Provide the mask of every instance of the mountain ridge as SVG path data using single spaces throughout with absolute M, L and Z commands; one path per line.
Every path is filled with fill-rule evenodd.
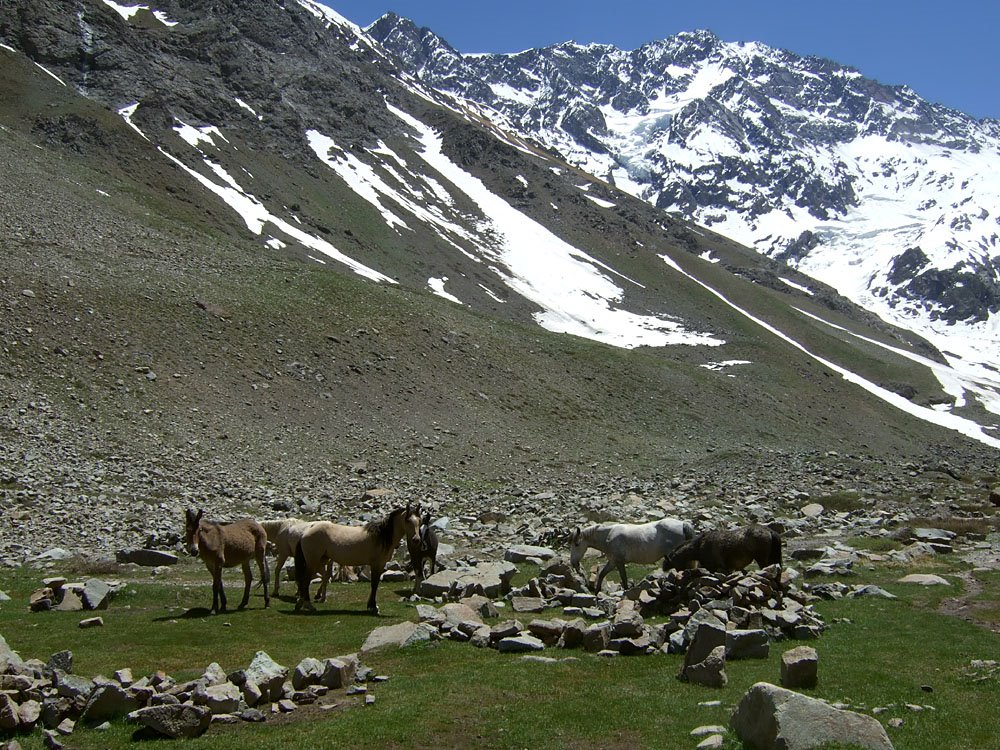
M 615 190 L 407 75 L 382 50 L 310 3 L 161 2 L 151 18 L 125 18 L 101 0 L 86 0 L 81 19 L 57 3 L 20 3 L 18 15 L 0 10 L 4 149 L 31 179 L 10 179 L 3 214 L 5 348 L 19 355 L 4 364 L 6 461 L 57 445 L 109 455 L 168 450 L 172 460 L 260 467 L 274 464 L 347 465 L 366 458 L 399 472 L 480 480 L 512 472 L 559 474 L 603 467 L 638 469 L 744 454 L 833 449 L 884 456 L 993 451 L 941 426 L 948 418 L 989 420 L 972 398 L 960 405 L 931 369 L 899 353 L 942 364 L 933 347 L 870 316 L 828 288 L 719 236 Z M 649 345 L 677 332 L 715 338 L 721 344 Z M 835 362 L 884 391 L 875 399 L 822 361 Z M 94 52 L 94 61 L 72 54 L 82 43 Z M 956 413 L 925 419 L 936 404 Z

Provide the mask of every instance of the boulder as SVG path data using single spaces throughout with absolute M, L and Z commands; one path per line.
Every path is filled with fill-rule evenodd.
M 288 668 L 274 662 L 265 651 L 258 651 L 249 666 L 244 672 L 247 680 L 256 684 L 260 690 L 263 698 L 272 701 L 280 699 L 283 693 L 283 684 L 288 675 Z
M 24 668 L 24 663 L 20 656 L 10 648 L 3 636 L 0 634 L 0 674 L 7 673 L 13 673 L 18 674 L 23 672 Z
M 121 550 L 116 555 L 116 560 L 121 563 L 129 563 L 147 567 L 156 567 L 177 564 L 178 558 L 175 554 L 161 550 L 147 549 L 133 549 L 131 550 Z
M 816 650 L 807 646 L 800 646 L 784 652 L 782 656 L 781 667 L 781 684 L 787 688 L 811 688 L 817 685 L 818 656 Z
M 107 608 L 113 592 L 113 587 L 101 579 L 91 578 L 84 582 L 83 589 L 81 597 L 85 608 L 91 610 L 101 610 Z
M 521 634 L 515 636 L 504 638 L 499 641 L 497 645 L 498 650 L 502 653 L 524 653 L 544 650 L 545 646 L 543 642 L 537 638 L 533 636 L 525 634 Z
M 950 585 L 949 581 L 939 576 L 932 574 L 909 574 L 897 580 L 898 583 L 916 584 L 925 586 L 938 585 Z
M 699 663 L 688 665 L 683 671 L 684 678 L 689 682 L 709 687 L 721 688 L 727 685 L 728 679 L 725 669 L 725 645 L 720 645 L 715 648 Z
M 404 621 L 391 626 L 381 626 L 370 632 L 360 650 L 362 654 L 368 653 L 385 647 L 394 646 L 398 648 L 405 648 L 416 643 L 429 641 L 438 630 L 427 623 L 415 623 L 408 621 Z
M 824 702 L 761 681 L 752 686 L 743 696 L 731 717 L 730 726 L 745 746 L 753 750 L 809 750 L 833 743 L 855 746 L 869 750 L 892 750 L 892 745 L 882 725 L 874 718 L 853 712 L 836 709 Z
M 0 730 L 7 732 L 12 732 L 18 729 L 21 723 L 19 708 L 18 704 L 7 693 L 0 693 Z
M 292 685 L 295 690 L 302 690 L 310 685 L 319 684 L 327 666 L 321 661 L 311 657 L 306 657 L 298 664 L 292 674 Z
M 770 641 L 766 631 L 760 629 L 738 630 L 728 630 L 725 635 L 726 660 L 751 659 L 766 659 L 769 655 Z
M 140 708 L 142 704 L 138 697 L 117 684 L 112 683 L 98 686 L 91 694 L 83 713 L 83 717 L 89 722 L 98 723 L 124 716 Z
M 196 704 L 207 707 L 212 715 L 230 714 L 239 710 L 242 694 L 240 688 L 230 682 L 212 685 L 196 692 L 194 698 Z
M 131 720 L 151 729 L 159 734 L 176 739 L 180 738 L 184 739 L 198 737 L 206 732 L 212 720 L 212 712 L 207 707 L 188 704 L 179 703 L 142 708 L 128 715 Z
M 507 549 L 504 555 L 504 560 L 513 563 L 533 561 L 548 561 L 556 557 L 557 553 L 553 550 L 549 548 L 537 546 L 518 544 L 520 545 L 514 545 Z
M 320 684 L 332 689 L 346 688 L 354 683 L 358 661 L 356 657 L 352 655 L 328 659 L 324 663 L 324 670 L 320 680 Z
M 500 598 L 510 590 L 510 581 L 517 571 L 513 563 L 506 562 L 486 563 L 470 568 L 440 571 L 418 583 L 416 592 L 420 597 L 431 598 L 439 596 L 456 599 L 477 594 L 493 599 Z

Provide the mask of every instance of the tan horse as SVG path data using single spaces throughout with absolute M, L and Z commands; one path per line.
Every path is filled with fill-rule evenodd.
M 187 509 L 185 521 L 185 545 L 191 555 L 201 557 L 212 576 L 213 582 L 213 597 L 212 612 L 225 612 L 227 607 L 222 578 L 222 570 L 240 565 L 244 569 L 245 589 L 239 608 L 244 609 L 249 601 L 252 579 L 250 560 L 256 560 L 264 585 L 264 607 L 269 607 L 268 583 L 269 578 L 265 552 L 267 537 L 264 529 L 256 520 L 244 519 L 228 523 L 221 523 L 204 519 L 204 510 Z
M 325 571 L 319 592 L 325 592 L 328 580 L 327 563 L 332 561 L 344 566 L 371 566 L 371 589 L 366 608 L 377 615 L 376 593 L 382 573 L 402 538 L 418 543 L 420 522 L 419 507 L 408 506 L 392 510 L 385 518 L 359 526 L 350 526 L 324 521 L 315 522 L 304 532 L 295 550 L 295 570 L 298 587 L 298 599 L 295 609 L 314 610 L 309 594 L 309 586 L 313 576 L 321 570 Z
M 269 542 L 275 546 L 276 560 L 273 575 L 273 590 L 271 595 L 275 597 L 279 596 L 280 574 L 283 566 L 288 558 L 294 558 L 294 550 L 305 530 L 314 522 L 293 518 L 260 521 L 265 531 Z

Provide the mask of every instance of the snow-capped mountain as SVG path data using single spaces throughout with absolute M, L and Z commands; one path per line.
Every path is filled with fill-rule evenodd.
M 886 319 L 927 336 L 942 349 L 995 368 L 1000 367 L 1000 121 L 981 121 L 923 100 L 910 88 L 881 85 L 858 71 L 824 59 L 806 58 L 759 44 L 728 43 L 705 31 L 684 33 L 628 51 L 605 45 L 568 43 L 518 53 L 462 55 L 429 30 L 390 14 L 366 29 L 425 84 L 472 100 L 502 123 L 556 151 L 573 164 L 662 209 L 678 213 L 834 286 L 844 295 Z

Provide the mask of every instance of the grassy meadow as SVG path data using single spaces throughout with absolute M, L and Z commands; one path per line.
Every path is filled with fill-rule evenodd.
M 549 651 L 557 663 L 541 663 L 453 642 L 435 642 L 425 645 L 370 654 L 362 661 L 390 679 L 369 686 L 376 703 L 365 707 L 357 697 L 339 696 L 336 709 L 305 707 L 287 715 L 272 715 L 264 724 L 217 725 L 184 747 L 243 750 L 249 742 L 263 747 L 384 748 L 695 748 L 690 731 L 701 724 L 728 724 L 729 713 L 749 686 L 758 681 L 779 682 L 780 652 L 799 643 L 775 642 L 768 660 L 729 662 L 729 685 L 719 691 L 678 682 L 681 656 L 603 658 L 580 651 Z M 159 577 L 128 569 L 100 574 L 129 582 L 103 615 L 105 626 L 81 630 L 77 623 L 91 613 L 27 612 L 27 598 L 45 576 L 63 573 L 72 580 L 89 574 L 68 566 L 42 571 L 26 568 L 0 572 L 0 586 L 13 600 L 0 604 L 0 632 L 22 657 L 46 660 L 53 652 L 72 649 L 76 674 L 91 676 L 129 667 L 137 677 L 160 669 L 181 680 L 196 677 L 214 660 L 228 671 L 247 665 L 259 649 L 292 669 L 303 657 L 327 658 L 357 651 L 371 628 L 415 617 L 407 583 L 384 583 L 379 591 L 380 617 L 364 613 L 368 584 L 333 584 L 329 599 L 314 616 L 293 613 L 292 583 L 283 581 L 282 596 L 266 611 L 258 588 L 247 610 L 209 616 L 211 590 L 207 573 L 195 562 L 186 560 Z M 1000 677 L 973 673 L 971 660 L 1000 658 L 1000 636 L 988 629 L 938 612 L 941 601 L 960 592 L 958 573 L 977 576 L 979 616 L 999 623 L 1000 574 L 964 572 L 961 563 L 930 562 L 916 569 L 950 576 L 953 586 L 929 588 L 893 583 L 910 569 L 867 568 L 851 582 L 878 583 L 900 598 L 859 598 L 816 604 L 830 628 L 813 645 L 819 652 L 819 686 L 806 693 L 868 713 L 879 707 L 878 720 L 902 719 L 902 726 L 886 730 L 897 748 L 926 750 L 998 748 L 995 717 L 1000 715 Z M 119 720 L 103 732 L 81 726 L 66 741 L 68 748 L 134 748 L 133 726 Z M 226 573 L 230 601 L 238 602 L 242 580 L 237 570 Z M 43 747 L 41 732 L 17 737 L 26 750 Z M 741 747 L 735 737 L 727 734 L 726 748 Z M 518 579 L 525 580 L 536 572 L 524 569 Z

